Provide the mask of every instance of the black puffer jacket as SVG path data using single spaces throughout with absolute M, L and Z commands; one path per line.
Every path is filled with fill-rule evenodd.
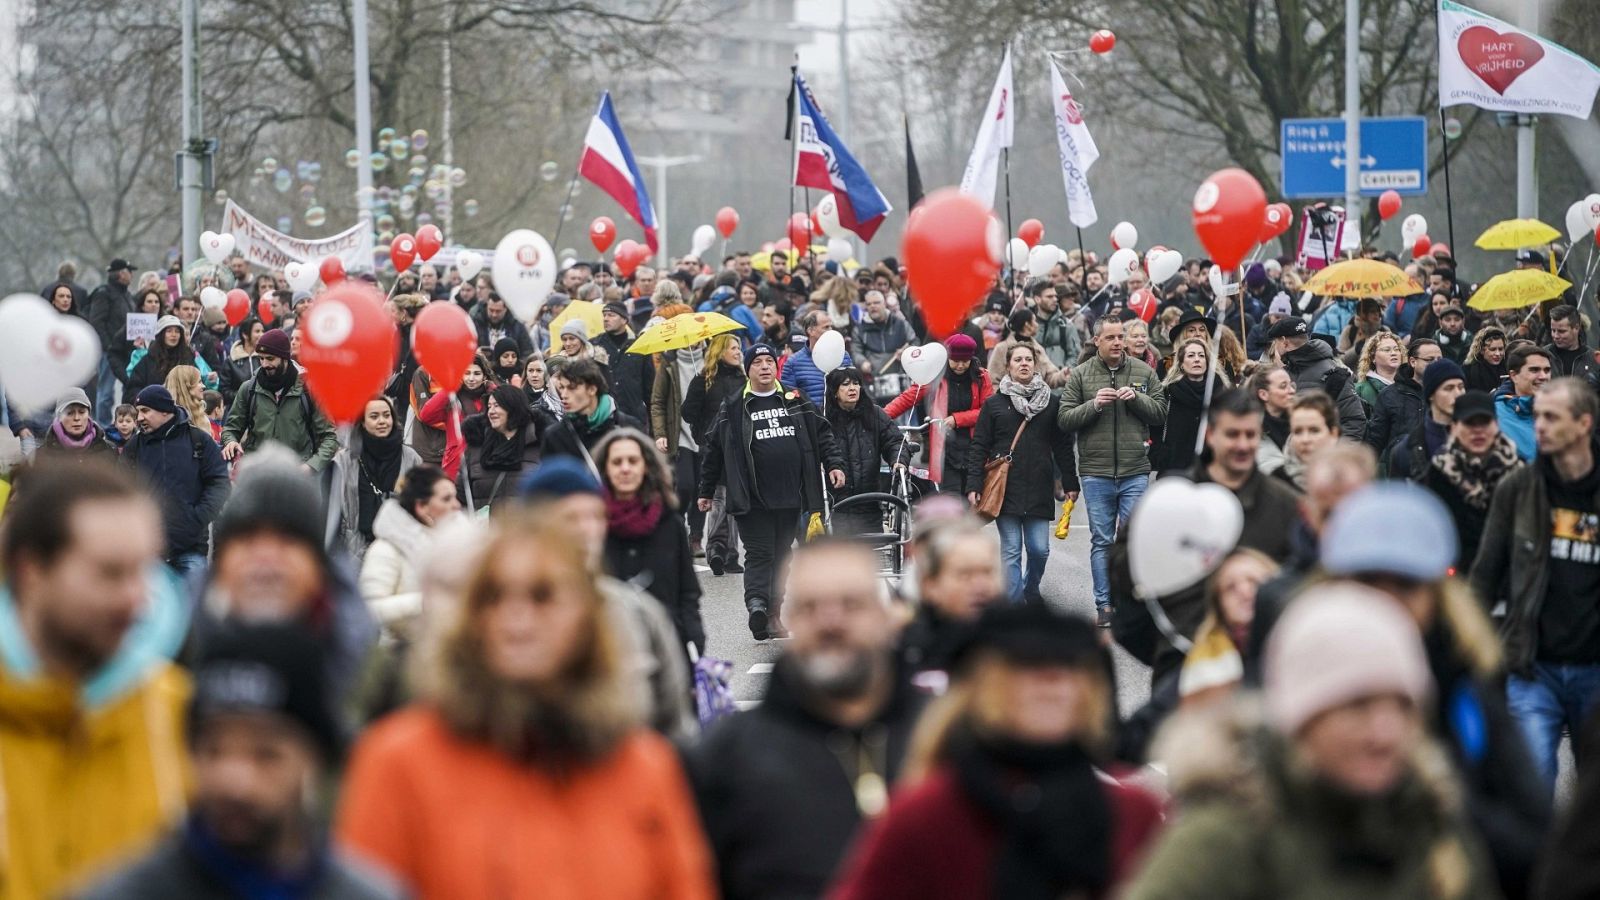
M 1180 378 L 1166 385 L 1167 414 L 1161 434 L 1153 441 L 1150 454 L 1152 468 L 1161 473 L 1184 471 L 1193 464 L 1195 457 L 1195 444 L 1204 411 L 1204 382 Z M 1214 377 L 1213 398 L 1226 389 L 1220 377 Z
M 1410 365 L 1402 365 L 1396 374 L 1396 381 L 1380 393 L 1363 440 L 1382 457 L 1396 441 L 1409 434 L 1421 423 L 1426 406 L 1421 386 L 1416 380 Z
M 733 366 L 719 365 L 711 384 L 707 385 L 703 375 L 698 375 L 691 381 L 681 408 L 681 418 L 689 423 L 693 435 L 697 444 L 704 445 L 716 416 L 728 399 L 739 394 L 748 382 L 745 374 Z
M 1065 491 L 1079 490 L 1074 452 L 1075 434 L 1059 428 L 1060 398 L 1053 396 L 1043 411 L 1033 417 L 1017 443 L 1007 480 L 1001 514 L 1050 519 L 1055 516 L 1054 489 L 1055 472 L 1059 471 Z M 982 404 L 968 459 L 968 485 L 975 490 L 982 489 L 986 462 L 1006 454 L 1025 418 L 1014 408 L 1010 397 L 998 391 Z
M 1282 362 L 1295 382 L 1298 391 L 1317 389 L 1334 394 L 1342 436 L 1352 440 L 1362 440 L 1367 425 L 1365 407 L 1356 391 L 1354 374 L 1346 370 L 1335 374 L 1335 368 L 1341 368 L 1335 360 L 1332 349 L 1320 340 L 1311 340 L 1300 347 L 1283 354 Z M 1333 385 L 1341 379 L 1344 384 L 1336 391 L 1332 390 Z
M 632 583 L 660 601 L 676 627 L 680 642 L 693 642 L 702 654 L 706 648 L 706 637 L 700 609 L 701 591 L 694 568 L 687 530 L 682 515 L 670 509 L 664 509 L 657 525 L 650 533 L 636 538 L 624 537 L 614 529 L 608 530 L 604 551 L 607 572 L 615 577 Z
M 846 411 L 835 404 L 829 408 L 826 415 L 844 463 L 845 483 L 844 488 L 832 490 L 832 495 L 837 499 L 877 490 L 879 486 L 880 462 L 893 464 L 905 439 L 882 408 L 863 397 L 854 410 Z

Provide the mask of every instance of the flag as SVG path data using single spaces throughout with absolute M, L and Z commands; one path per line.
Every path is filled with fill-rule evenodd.
M 1600 86 L 1600 67 L 1559 45 L 1451 0 L 1438 0 L 1439 100 L 1441 108 L 1463 103 L 1487 110 L 1528 114 L 1558 114 L 1588 119 Z
M 791 91 L 796 144 L 792 184 L 796 186 L 811 187 L 832 193 L 837 201 L 840 224 L 866 241 L 870 241 L 891 208 L 888 201 L 833 131 L 823 115 L 802 76 L 796 70 Z
M 1014 93 L 1012 87 L 1012 73 L 1011 52 L 1008 46 L 960 184 L 960 191 L 978 198 L 988 206 L 993 206 L 998 179 L 998 168 L 1002 151 L 1012 146 L 1014 134 Z
M 907 169 L 907 186 L 908 208 L 913 208 L 923 199 L 924 190 L 909 131 L 909 122 L 907 117 L 904 121 L 905 131 L 905 150 Z
M 1087 179 L 1087 173 L 1099 156 L 1098 149 L 1068 88 L 1056 63 L 1051 59 L 1052 101 L 1058 138 L 1060 160 L 1064 181 L 1070 221 L 1079 228 L 1089 227 L 1097 221 L 1097 212 Z
M 644 181 L 616 115 L 610 96 L 608 90 L 602 94 L 598 109 L 589 126 L 578 172 L 600 188 L 622 206 L 623 210 L 642 228 L 646 242 L 652 254 L 659 249 L 655 213 Z

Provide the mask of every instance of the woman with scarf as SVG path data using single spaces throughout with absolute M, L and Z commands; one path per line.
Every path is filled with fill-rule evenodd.
M 1290 416 L 1296 391 L 1294 380 L 1282 366 L 1274 363 L 1263 363 L 1246 383 L 1246 390 L 1261 402 L 1264 410 L 1262 434 L 1256 457 L 1257 468 L 1264 474 L 1272 475 L 1292 484 L 1299 471 L 1299 463 L 1291 461 L 1290 436 Z
M 1008 595 L 1012 601 L 1042 601 L 1040 586 L 1050 550 L 1051 528 L 1055 514 L 1055 499 L 1076 499 L 1079 488 L 1074 450 L 1076 434 L 1060 429 L 1057 415 L 1060 402 L 1035 369 L 1035 352 L 1029 345 L 1017 344 L 1010 349 L 1006 363 L 1006 374 L 980 410 L 968 458 L 967 497 L 976 507 L 982 500 L 986 466 L 991 461 L 1010 457 L 1010 467 L 996 523 L 1002 542 L 1002 555 L 1007 571 Z M 1025 546 L 1027 554 L 1026 578 L 1021 564 Z
M 1512 441 L 1501 432 L 1493 401 L 1487 393 L 1470 389 L 1457 397 L 1448 438 L 1442 450 L 1432 458 L 1421 483 L 1444 502 L 1454 521 L 1461 548 L 1455 562 L 1457 570 L 1465 570 L 1475 558 L 1493 494 L 1500 481 L 1523 464 Z
M 885 406 L 885 413 L 892 418 L 897 418 L 917 406 L 919 401 L 926 401 L 926 413 L 932 424 L 928 432 L 928 465 L 930 477 L 941 490 L 963 496 L 967 494 L 968 453 L 981 406 L 994 392 L 988 371 L 974 364 L 978 344 L 968 335 L 958 334 L 946 339 L 947 365 L 939 379 L 931 386 L 914 385 Z
M 966 645 L 956 652 L 951 689 L 925 712 L 913 741 L 901 788 L 885 816 L 873 823 L 843 867 L 833 900 L 986 900 L 1052 900 L 1065 897 L 1107 898 L 1133 875 L 1141 853 L 1161 827 L 1161 801 L 1105 772 L 1115 720 L 1112 664 L 1091 623 L 1038 604 L 986 608 Z
M 1479 390 L 1492 394 L 1501 386 L 1507 374 L 1505 360 L 1508 343 L 1505 331 L 1497 326 L 1487 325 L 1477 331 L 1466 355 L 1464 365 L 1466 387 L 1470 390 Z
M 489 374 L 491 379 L 498 384 L 510 384 L 521 387 L 522 368 L 516 340 L 509 338 L 501 338 L 493 347 L 491 356 L 492 370 Z
M 905 439 L 885 411 L 871 400 L 863 397 L 864 375 L 852 365 L 835 369 L 826 375 L 827 397 L 825 416 L 832 429 L 844 463 L 845 482 L 842 488 L 829 490 L 834 504 L 856 495 L 880 490 L 880 463 L 901 466 L 907 462 L 899 457 Z M 881 508 L 873 504 L 833 511 L 832 524 L 834 533 L 844 535 L 883 532 Z
M 359 588 L 370 610 L 388 634 L 409 639 L 413 623 L 422 615 L 422 582 L 419 574 L 433 547 L 436 529 L 458 517 L 460 506 L 454 485 L 438 466 L 419 464 L 411 468 L 399 479 L 393 496 L 383 501 L 373 521 L 373 538 L 360 567 Z
M 540 460 L 540 439 L 539 428 L 520 388 L 501 384 L 489 392 L 483 413 L 465 418 L 461 429 L 466 449 L 464 474 L 469 480 L 474 510 L 495 509 L 509 504 L 516 496 L 516 488 L 523 473 L 537 466 Z
M 106 430 L 93 421 L 91 404 L 86 392 L 81 388 L 74 387 L 66 390 L 57 404 L 54 417 L 44 432 L 37 449 L 35 459 L 41 462 L 45 460 L 82 462 L 95 459 L 110 460 L 116 456 L 117 450 L 107 437 Z
M 207 388 L 216 388 L 218 381 L 217 376 L 201 356 L 190 346 L 184 325 L 176 316 L 166 315 L 157 322 L 156 335 L 149 347 L 134 350 L 127 368 L 128 379 L 124 393 L 135 394 L 148 385 L 163 385 L 172 368 L 180 365 L 193 366 L 199 370 Z
M 221 390 L 226 401 L 231 404 L 240 386 L 257 375 L 261 367 L 261 358 L 257 351 L 257 343 L 266 329 L 261 320 L 252 316 L 240 323 L 237 338 L 228 350 L 221 380 Z
M 1195 457 L 1195 445 L 1205 408 L 1206 378 L 1211 369 L 1210 347 L 1206 341 L 1192 338 L 1180 342 L 1175 351 L 1175 361 L 1163 382 L 1169 406 L 1162 434 L 1154 443 L 1151 452 L 1152 469 L 1164 474 L 1186 472 L 1193 464 Z M 1211 395 L 1215 396 L 1227 388 L 1228 382 L 1219 370 L 1211 376 Z
M 349 445 L 338 452 L 332 462 L 333 471 L 330 496 L 337 497 L 340 507 L 337 538 L 353 559 L 360 559 L 374 538 L 374 523 L 383 504 L 395 494 L 400 477 L 422 461 L 420 456 L 403 442 L 403 432 L 391 398 L 379 394 L 367 402 L 358 426 L 352 433 Z
M 617 578 L 634 583 L 661 603 L 677 628 L 679 646 L 693 642 L 698 652 L 704 653 L 706 637 L 700 611 L 701 592 L 690 549 L 687 528 L 678 512 L 678 502 L 664 458 L 645 434 L 630 427 L 611 432 L 597 446 L 593 457 L 602 483 L 607 514 L 607 533 L 604 550 L 606 572 Z
M 548 369 L 542 353 L 534 352 L 528 356 L 523 365 L 522 389 L 527 396 L 530 407 L 536 411 L 543 409 L 552 418 L 558 418 L 564 411 L 558 393 L 550 386 Z
M 466 368 L 461 386 L 455 393 L 460 405 L 459 419 L 454 416 L 450 402 L 450 392 L 442 391 L 420 367 L 412 383 L 415 391 L 418 378 L 427 381 L 427 393 L 418 410 L 418 421 L 429 430 L 427 438 L 413 441 L 425 462 L 429 460 L 429 450 L 434 446 L 433 431 L 443 433 L 443 448 L 439 458 L 441 467 L 454 480 L 458 475 L 466 445 L 462 438 L 460 426 L 466 419 L 485 412 L 488 394 L 494 386 L 485 375 L 492 370 L 486 358 L 480 352 Z

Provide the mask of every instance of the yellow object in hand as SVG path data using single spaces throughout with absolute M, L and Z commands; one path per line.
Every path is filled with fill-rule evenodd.
M 1054 535 L 1056 539 L 1065 539 L 1068 535 L 1070 524 L 1070 518 L 1076 502 L 1070 498 L 1063 503 L 1061 516 L 1056 524 Z

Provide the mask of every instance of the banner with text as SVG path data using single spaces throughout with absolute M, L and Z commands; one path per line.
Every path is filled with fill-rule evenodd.
M 252 265 L 276 271 L 292 261 L 315 263 L 330 255 L 339 255 L 347 271 L 369 271 L 373 269 L 374 249 L 372 232 L 365 223 L 359 223 L 344 231 L 330 237 L 318 239 L 302 239 L 277 231 L 245 211 L 230 199 L 225 206 L 220 232 L 234 236 L 236 250 Z

